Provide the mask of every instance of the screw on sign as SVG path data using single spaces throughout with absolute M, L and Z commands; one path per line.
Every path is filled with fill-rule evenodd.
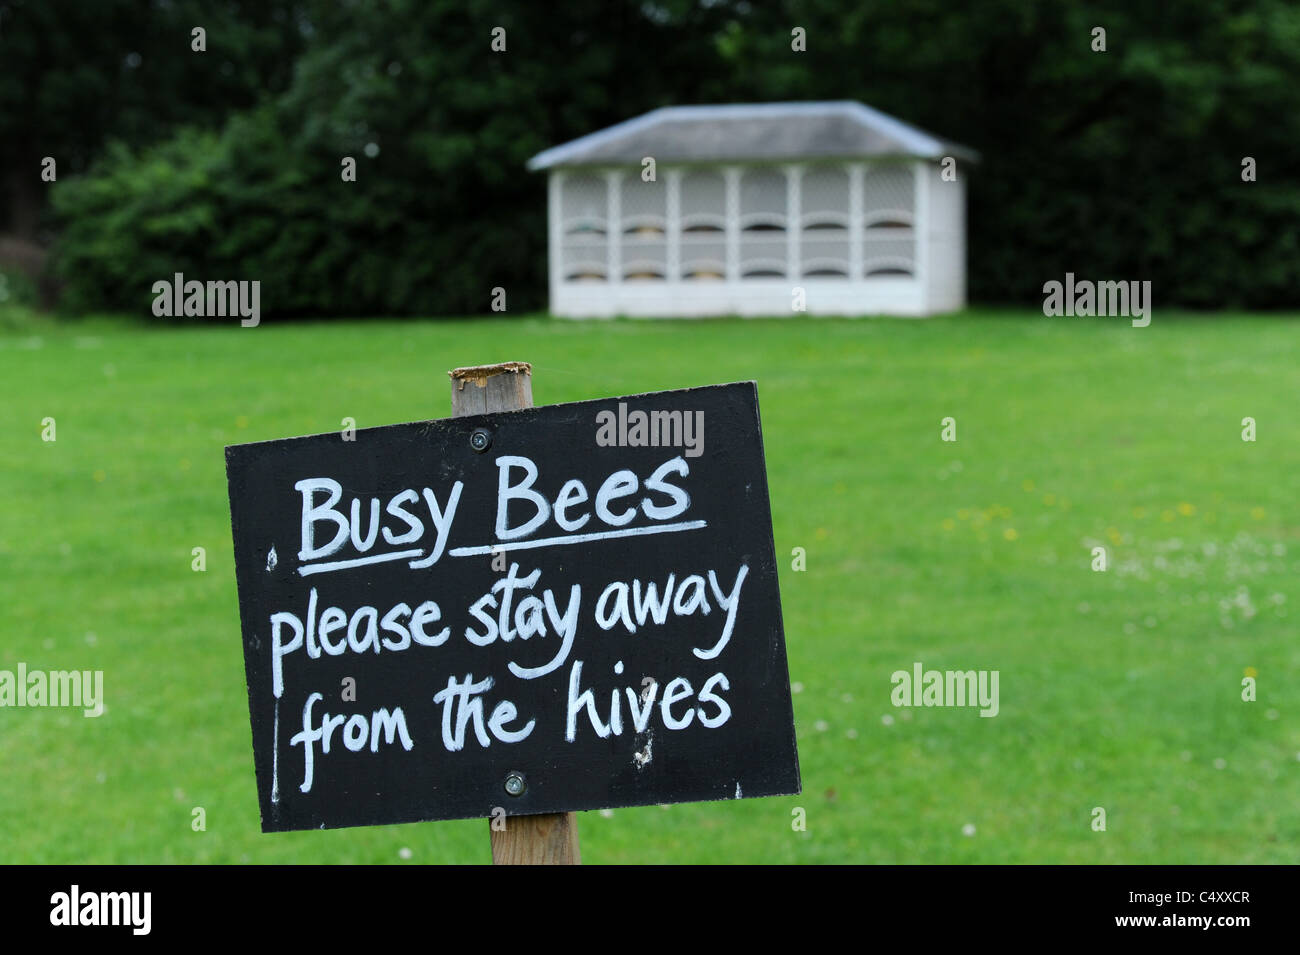
M 515 362 L 452 371 L 452 418 L 364 429 L 347 445 L 322 435 L 227 447 L 227 465 L 259 808 L 264 832 L 506 815 L 506 825 L 489 827 L 494 862 L 579 862 L 575 811 L 797 793 L 800 786 L 756 387 L 746 382 L 533 408 L 530 365 Z M 358 692 L 339 705 L 335 688 L 351 676 Z
M 505 789 L 508 794 L 512 796 L 520 796 L 526 791 L 526 783 L 522 774 L 514 772 L 507 775 L 505 782 Z

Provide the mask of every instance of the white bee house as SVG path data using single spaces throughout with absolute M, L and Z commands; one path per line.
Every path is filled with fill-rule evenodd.
M 978 155 L 856 102 L 667 107 L 540 153 L 528 162 L 529 169 L 548 171 L 550 310 L 563 317 L 763 315 L 926 315 L 958 309 L 965 305 L 965 178 Z

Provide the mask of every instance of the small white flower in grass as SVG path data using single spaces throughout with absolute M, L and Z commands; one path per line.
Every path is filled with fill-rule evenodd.
M 858 730 L 851 728 L 845 732 L 846 737 L 850 739 L 856 739 L 858 736 Z
M 401 859 L 406 860 L 411 859 L 413 854 L 411 849 L 407 847 L 402 847 L 398 850 L 398 854 Z
M 962 828 L 962 834 L 967 837 L 973 837 L 976 833 L 976 826 L 971 823 L 967 823 Z
M 97 783 L 102 784 L 106 782 L 106 773 L 102 771 L 97 773 L 95 778 Z M 1300 754 L 1298 754 L 1298 758 L 1300 758 Z
M 827 722 L 823 720 L 819 720 L 815 722 L 814 727 L 818 732 L 826 732 L 829 727 Z
M 1225 768 L 1227 764 L 1225 759 L 1221 758 L 1216 758 L 1213 763 L 1214 767 L 1219 770 L 1221 770 Z
M 1192 752 L 1188 750 L 1183 750 L 1180 755 L 1181 759 L 1186 762 L 1191 761 L 1193 756 Z
M 85 641 L 87 644 L 92 646 L 96 644 L 97 640 L 97 636 L 94 631 L 85 633 Z
M 614 810 L 607 808 L 599 810 L 600 816 L 604 818 L 612 818 L 614 815 Z
M 1087 602 L 1080 602 L 1077 606 L 1077 612 L 1081 614 L 1086 614 L 1090 612 L 1090 604 Z
M 852 695 L 848 693 L 844 693 L 841 697 L 842 702 L 847 703 L 852 703 L 853 699 Z
M 892 726 L 894 723 L 894 717 L 890 714 L 885 714 L 881 716 L 881 721 L 884 726 Z
M 795 694 L 801 693 L 803 691 L 804 687 L 802 683 L 798 681 L 796 681 L 791 684 L 791 692 Z

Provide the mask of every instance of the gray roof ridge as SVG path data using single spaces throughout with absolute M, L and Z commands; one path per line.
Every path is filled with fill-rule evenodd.
M 580 148 L 589 148 L 621 135 L 652 125 L 668 110 L 681 107 L 660 107 L 654 110 L 548 149 L 537 154 L 528 160 L 526 167 L 531 171 L 548 168 L 561 162 Z
M 789 101 L 756 103 L 696 104 L 662 106 L 643 114 L 539 152 L 527 161 L 527 170 L 536 171 L 563 164 L 572 157 L 608 142 L 673 118 L 687 119 L 749 117 L 766 114 L 829 115 L 848 115 L 866 127 L 897 141 L 912 154 L 920 158 L 937 158 L 949 151 L 977 161 L 979 157 L 975 151 L 929 133 L 904 121 L 854 100 L 828 100 L 824 101 Z

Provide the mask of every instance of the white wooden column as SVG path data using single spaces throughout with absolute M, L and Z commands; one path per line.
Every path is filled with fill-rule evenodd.
M 621 238 L 622 234 L 621 193 L 621 183 L 625 174 L 623 170 L 610 170 L 605 172 L 607 188 L 607 227 L 606 231 L 607 249 L 607 281 L 611 283 L 622 283 L 622 273 Z
M 562 219 L 562 194 L 565 178 L 564 171 L 553 171 L 548 178 L 548 217 L 549 287 L 551 308 L 553 312 L 556 307 L 556 296 L 565 274 L 565 264 L 563 260 L 564 226 Z
M 681 233 L 680 190 L 683 171 L 677 168 L 671 168 L 665 171 L 666 199 L 666 228 L 665 277 L 668 282 L 681 282 Z
M 727 281 L 740 281 L 740 187 L 742 170 L 738 167 L 726 167 L 724 171 L 725 183 L 725 221 L 726 263 L 725 277 Z
M 801 198 L 801 185 L 804 169 L 802 165 L 790 165 L 785 167 L 786 183 L 786 273 L 789 280 L 798 284 L 801 278 L 801 235 L 802 231 Z
M 864 243 L 865 228 L 864 223 L 864 187 L 865 165 L 861 163 L 852 163 L 847 166 L 849 189 L 848 209 L 849 221 L 849 276 L 851 281 L 863 281 L 865 260 Z
M 915 176 L 914 222 L 913 226 L 914 244 L 914 278 L 918 282 L 923 312 L 928 313 L 930 308 L 930 257 L 929 242 L 931 227 L 929 180 L 929 165 L 924 161 L 918 161 L 913 164 Z

